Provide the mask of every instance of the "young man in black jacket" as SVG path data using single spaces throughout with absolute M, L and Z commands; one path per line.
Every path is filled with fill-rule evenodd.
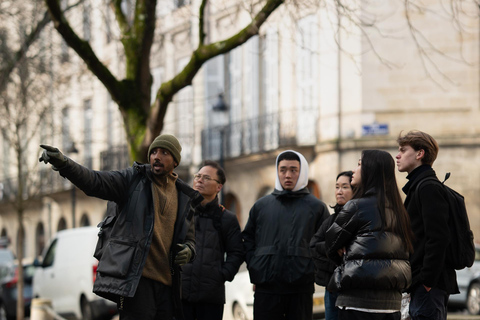
M 447 319 L 447 303 L 450 294 L 458 293 L 455 270 L 446 264 L 446 249 L 449 242 L 448 236 L 449 232 L 448 226 L 449 208 L 446 196 L 440 184 L 435 183 L 422 185 L 420 190 L 416 190 L 419 182 L 430 177 L 436 177 L 435 171 L 431 168 L 437 156 L 439 148 L 435 139 L 426 133 L 419 131 L 411 131 L 404 135 L 400 134 L 397 140 L 399 147 L 399 151 L 396 157 L 398 170 L 402 172 L 408 172 L 408 182 L 402 189 L 407 196 L 405 200 L 405 206 L 409 214 L 414 235 L 414 252 L 410 258 L 412 273 L 412 284 L 409 290 L 411 294 L 410 315 L 412 320 L 422 319 L 443 320 Z
M 244 250 L 240 227 L 236 215 L 219 204 L 218 195 L 226 181 L 225 171 L 217 162 L 207 160 L 194 176 L 193 186 L 204 198 L 200 206 L 196 207 L 195 214 L 196 260 L 183 266 L 182 279 L 182 304 L 186 320 L 222 320 L 225 298 L 225 281 L 232 281 L 244 259 Z
M 195 257 L 194 207 L 204 199 L 201 195 L 179 179 L 173 170 L 181 161 L 181 145 L 173 135 L 162 134 L 153 141 L 148 150 L 149 166 L 135 163 L 133 167 L 118 171 L 94 171 L 80 165 L 63 155 L 57 148 L 41 145 L 45 149 L 39 160 L 48 163 L 64 177 L 68 179 L 88 195 L 115 202 L 118 208 L 115 222 L 111 230 L 110 238 L 103 249 L 101 256 L 96 255 L 99 261 L 93 292 L 118 303 L 120 320 L 163 320 L 183 318 L 180 297 L 180 267 Z
M 307 188 L 308 180 L 308 163 L 301 153 L 289 150 L 281 153 L 277 158 L 276 165 L 277 172 L 276 176 L 275 189 L 272 193 L 258 200 L 250 210 L 249 218 L 243 233 L 244 243 L 246 250 L 246 260 L 251 282 L 256 285 L 254 303 L 254 319 L 259 320 L 287 319 L 291 320 L 302 319 L 312 319 L 314 283 L 314 264 L 309 245 L 311 239 L 324 220 L 329 216 L 329 212 L 325 204 L 310 193 Z

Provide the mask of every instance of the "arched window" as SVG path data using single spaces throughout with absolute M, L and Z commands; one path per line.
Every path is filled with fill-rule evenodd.
M 319 188 L 316 182 L 309 180 L 307 186 L 307 187 L 311 194 L 315 196 L 316 198 L 321 199 L 321 193 Z
M 0 236 L 0 247 L 5 248 L 10 244 L 10 240 L 8 236 L 6 228 L 4 228 L 6 227 L 2 228 Z
M 81 218 L 80 223 L 80 227 L 90 226 L 90 222 L 87 214 L 85 213 L 84 213 Z
M 57 227 L 57 232 L 63 230 L 67 228 L 67 226 L 65 218 L 62 217 L 59 221 Z
M 44 226 L 42 222 L 41 222 L 37 224 L 35 238 L 36 248 L 35 253 L 35 257 L 37 257 L 41 256 L 45 246 L 45 235 Z
M 239 224 L 242 225 L 241 212 L 241 208 L 240 203 L 237 199 L 232 193 L 228 193 L 225 197 L 225 208 L 229 210 L 236 214 Z
M 263 186 L 257 196 L 257 200 L 273 192 L 274 190 L 274 188 L 269 186 Z

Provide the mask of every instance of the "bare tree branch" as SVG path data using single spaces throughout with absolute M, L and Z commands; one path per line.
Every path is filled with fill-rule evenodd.
M 35 42 L 41 32 L 50 21 L 50 18 L 47 12 L 45 12 L 42 19 L 33 29 L 31 33 L 27 36 L 21 47 L 13 56 L 12 60 L 8 61 L 8 63 L 0 69 L 0 92 L 3 92 L 9 80 L 9 76 L 18 64 L 22 61 L 31 45 Z
M 113 99 L 117 101 L 124 99 L 124 95 L 130 93 L 128 87 L 117 80 L 105 65 L 97 57 L 88 42 L 83 40 L 74 32 L 61 9 L 58 0 L 45 0 L 51 17 L 54 22 L 55 27 L 69 46 L 82 58 L 88 67 L 104 85 L 110 93 Z

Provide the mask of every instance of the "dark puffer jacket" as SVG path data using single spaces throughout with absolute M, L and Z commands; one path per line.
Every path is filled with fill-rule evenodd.
M 307 293 L 313 293 L 314 287 L 314 266 L 309 244 L 312 237 L 321 224 L 329 215 L 326 205 L 309 193 L 309 189 L 305 188 L 295 192 L 275 190 L 273 193 L 258 200 L 251 209 L 248 222 L 243 232 L 244 242 L 246 250 L 246 260 L 250 276 L 251 282 L 255 284 L 257 292 Z
M 315 271 L 315 281 L 318 285 L 322 286 L 327 287 L 327 286 L 334 271 L 337 266 L 332 260 L 327 257 L 326 249 L 325 244 L 325 240 L 326 232 L 333 223 L 338 213 L 338 211 L 328 217 L 322 224 L 318 230 L 315 234 L 310 243 L 310 247 L 312 251 L 312 255 L 314 259 Z
M 120 297 L 133 297 L 136 291 L 152 240 L 154 217 L 154 211 L 152 198 L 151 175 L 150 165 L 142 165 L 135 163 L 133 167 L 118 171 L 94 171 L 84 167 L 69 159 L 66 166 L 60 170 L 60 174 L 68 179 L 88 195 L 115 202 L 119 208 L 116 221 L 111 232 L 111 238 L 106 244 L 99 262 L 93 291 L 97 294 L 113 301 L 117 302 Z M 172 250 L 176 248 L 175 244 L 182 243 L 187 244 L 193 251 L 192 260 L 195 255 L 194 214 L 193 206 L 199 205 L 203 198 L 199 193 L 177 178 L 176 183 L 178 194 L 178 208 L 172 245 Z M 175 309 L 180 310 L 180 270 L 178 266 L 173 264 L 173 258 L 176 254 L 173 250 L 170 254 L 170 262 L 172 274 Z
M 337 251 L 345 246 L 346 250 L 342 267 L 343 271 L 338 279 L 334 273 L 335 285 L 340 294 L 335 305 L 350 307 L 383 310 L 400 310 L 401 305 L 402 291 L 411 285 L 411 271 L 408 259 L 409 255 L 404 246 L 401 237 L 391 232 L 382 230 L 381 216 L 377 206 L 377 200 L 371 189 L 365 198 L 350 200 L 343 208 L 332 225 L 327 231 L 326 238 L 327 253 L 330 258 L 341 261 Z M 393 211 L 388 208 L 386 210 L 387 230 L 392 230 L 387 226 L 396 222 Z
M 225 304 L 225 288 L 224 283 L 233 279 L 244 259 L 244 251 L 242 237 L 239 224 L 235 214 L 218 204 L 218 197 L 204 207 L 199 205 L 195 211 L 195 223 L 196 251 L 197 255 L 195 260 L 183 266 L 182 279 L 182 299 L 192 303 L 202 302 L 218 304 Z

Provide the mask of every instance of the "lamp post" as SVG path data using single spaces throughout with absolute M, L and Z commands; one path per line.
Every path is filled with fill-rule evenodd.
M 225 144 L 225 135 L 227 127 L 227 124 L 223 124 L 220 129 L 219 131 L 220 135 L 220 156 L 219 163 L 221 167 L 225 170 L 224 164 Z M 225 113 L 228 112 L 228 106 L 225 101 L 223 93 L 218 94 L 217 102 L 212 106 L 212 110 L 215 112 Z M 224 205 L 225 203 L 223 187 L 220 192 L 221 200 L 221 204 Z
M 76 212 L 75 214 L 76 206 L 76 189 L 75 185 L 72 184 L 71 194 L 71 198 L 72 216 L 72 228 L 75 228 L 76 226 L 75 222 L 75 218 Z M 68 151 L 69 154 L 78 154 L 79 152 L 77 148 L 76 147 L 74 142 L 73 141 L 70 148 Z

